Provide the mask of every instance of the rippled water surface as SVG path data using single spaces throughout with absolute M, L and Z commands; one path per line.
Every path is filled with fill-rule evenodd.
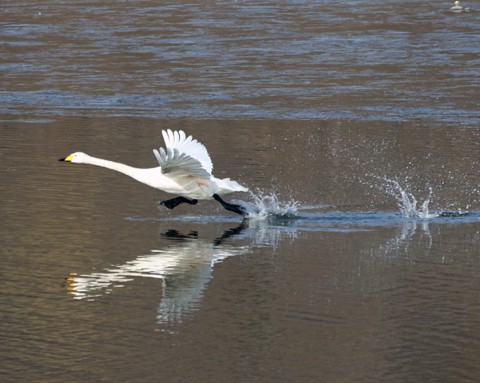
M 452 125 L 478 125 L 479 52 L 480 46 L 478 13 L 452 14 L 447 3 L 405 1 L 346 1 L 341 3 L 290 1 L 271 2 L 213 1 L 195 3 L 133 2 L 40 1 L 36 4 L 8 1 L 2 6 L 3 73 L 1 101 L 7 111 L 17 117 L 34 108 L 44 116 L 90 114 L 95 111 L 104 115 L 141 116 L 176 118 L 244 118 L 331 119 L 341 118 L 388 121 L 423 120 Z
M 297 1 L 259 2 L 235 1 L 171 2 L 8 1 L 0 4 L 0 81 L 0 217 L 0 382 L 424 382 L 435 381 L 474 382 L 480 380 L 480 190 L 479 185 L 480 101 L 480 6 L 472 1 L 473 13 L 451 14 L 448 2 L 348 1 L 337 3 Z M 248 206 L 252 214 L 245 221 L 210 200 L 168 211 L 157 203 L 169 196 L 109 170 L 56 161 L 76 150 L 139 167 L 156 166 L 152 149 L 163 145 L 161 129 L 183 129 L 206 145 L 212 158 L 216 177 L 231 177 L 251 189 L 225 198 Z

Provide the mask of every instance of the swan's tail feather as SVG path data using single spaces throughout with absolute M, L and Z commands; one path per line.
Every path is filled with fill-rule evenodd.
M 226 178 L 222 179 L 216 179 L 217 188 L 216 193 L 219 194 L 225 194 L 235 192 L 247 192 L 249 189 L 241 185 L 237 182 L 229 178 Z

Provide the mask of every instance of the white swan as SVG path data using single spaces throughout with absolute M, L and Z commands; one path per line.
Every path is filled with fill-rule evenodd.
M 460 2 L 458 0 L 454 2 L 454 6 L 453 6 L 449 9 L 453 12 L 459 13 L 464 12 L 470 12 L 471 10 L 471 8 L 469 7 L 463 7 Z
M 199 199 L 216 199 L 225 209 L 246 216 L 246 211 L 241 206 L 223 201 L 220 196 L 226 194 L 236 192 L 247 192 L 247 188 L 228 178 L 222 179 L 215 178 L 212 174 L 213 165 L 205 146 L 182 131 L 163 130 L 162 133 L 167 149 L 152 150 L 160 166 L 153 168 L 136 168 L 120 163 L 93 157 L 81 152 L 76 152 L 58 160 L 61 161 L 94 165 L 103 167 L 117 171 L 127 175 L 142 183 L 171 194 L 180 196 L 160 203 L 171 210 L 184 202 L 195 206 Z

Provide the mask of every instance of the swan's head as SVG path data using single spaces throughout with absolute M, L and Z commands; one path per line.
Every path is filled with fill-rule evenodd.
M 460 1 L 455 1 L 454 4 L 456 6 L 460 6 Z
M 59 161 L 62 161 L 76 163 L 86 163 L 89 156 L 86 154 L 82 152 L 75 152 L 64 158 L 59 159 Z

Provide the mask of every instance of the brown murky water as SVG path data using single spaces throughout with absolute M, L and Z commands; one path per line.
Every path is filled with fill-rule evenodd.
M 150 382 L 167 380 L 171 382 L 410 382 L 439 381 L 472 382 L 480 379 L 480 213 L 479 166 L 480 13 L 450 14 L 448 3 L 346 1 L 341 3 L 290 1 L 256 3 L 219 1 L 194 4 L 181 2 L 79 2 L 5 2 L 1 8 L 0 172 L 0 251 L 0 381 L 5 382 Z M 155 166 L 152 148 L 162 146 L 161 129 L 183 129 L 208 147 L 217 177 L 231 177 L 250 187 L 253 193 L 236 194 L 231 199 L 246 200 L 272 214 L 244 222 L 211 201 L 167 211 L 156 206 L 166 195 L 106 169 L 60 163 L 57 159 L 76 150 L 140 167 Z

